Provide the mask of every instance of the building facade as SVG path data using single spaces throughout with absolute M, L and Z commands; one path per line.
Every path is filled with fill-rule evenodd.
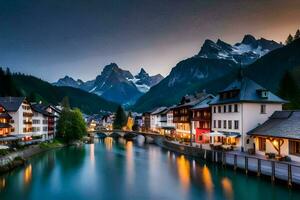
M 282 110 L 282 105 L 287 102 L 272 93 L 248 78 L 240 78 L 232 83 L 225 89 L 219 93 L 217 97 L 210 103 L 212 112 L 212 130 L 224 134 L 224 137 L 216 137 L 214 141 L 230 144 L 243 151 L 243 150 L 254 149 L 253 141 L 246 133 L 263 123 L 276 111 Z
M 206 134 L 210 132 L 211 132 L 211 108 L 209 104 L 214 98 L 214 96 L 210 94 L 209 94 L 193 107 L 191 108 L 192 114 L 192 130 L 195 140 L 196 143 L 202 144 L 207 143 L 209 142 L 209 138 Z
M 268 120 L 259 126 L 248 132 L 248 135 L 253 139 L 255 146 L 255 152 L 258 154 L 263 155 L 271 153 L 275 154 L 278 159 L 285 158 L 283 157 L 288 156 L 294 161 L 300 162 L 300 111 L 275 111 Z

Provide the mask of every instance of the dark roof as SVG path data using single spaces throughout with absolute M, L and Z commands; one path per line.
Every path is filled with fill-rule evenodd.
M 10 124 L 6 123 L 0 123 L 0 128 L 11 128 L 12 126 Z
M 193 110 L 205 108 L 208 108 L 209 107 L 209 103 L 215 98 L 215 96 L 211 94 L 209 94 L 194 106 L 191 108 Z
M 165 111 L 166 109 L 167 111 L 167 107 L 160 107 L 158 108 L 150 114 L 152 115 L 156 115 L 161 113 Z
M 219 95 L 210 103 L 211 105 L 228 103 L 241 102 L 251 102 L 272 103 L 286 103 L 288 102 L 284 100 L 272 93 L 272 92 L 268 91 L 268 96 L 267 98 L 263 98 L 259 95 L 259 91 L 266 91 L 268 90 L 264 88 L 249 78 L 244 77 L 236 80 L 223 90 L 219 92 Z M 234 90 L 239 91 L 238 93 L 235 97 L 226 99 L 220 99 L 220 94 L 225 92 L 234 91 Z
M 204 100 L 207 96 L 207 94 L 205 93 L 201 93 L 196 95 L 187 95 L 183 97 L 180 103 L 181 104 L 179 104 L 175 107 L 174 108 L 191 107 L 195 106 L 195 105 Z
M 1 105 L 9 112 L 16 112 L 18 110 L 22 103 L 25 99 L 25 97 L 0 97 L 0 105 Z
M 12 118 L 9 114 L 5 112 L 6 113 L 0 113 L 0 118 L 11 119 Z
M 50 104 L 48 106 L 47 104 L 47 109 L 49 107 L 54 110 L 56 110 L 54 111 L 60 114 L 62 110 L 58 108 L 57 107 Z
M 31 104 L 31 107 L 33 111 L 40 113 L 47 116 L 54 117 L 54 115 L 46 110 L 48 106 L 43 104 L 37 103 L 33 104 Z
M 249 135 L 258 136 L 275 137 L 291 139 L 300 139 L 300 111 L 275 111 L 272 115 L 266 122 L 247 133 Z

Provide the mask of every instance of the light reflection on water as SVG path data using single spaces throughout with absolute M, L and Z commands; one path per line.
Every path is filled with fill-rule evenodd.
M 190 184 L 190 164 L 189 160 L 185 159 L 186 158 L 182 155 L 178 157 L 177 158 L 177 167 L 180 181 L 184 190 L 187 191 L 188 191 Z
M 11 173 L 4 176 L 0 176 L 0 194 L 1 200 L 20 199 L 26 199 L 39 200 L 41 195 L 43 195 L 43 200 L 54 199 L 61 199 L 62 195 L 65 199 L 79 200 L 84 199 L 105 199 L 156 200 L 165 199 L 180 200 L 185 199 L 224 200 L 232 200 L 236 198 L 248 200 L 257 200 L 280 199 L 276 197 L 287 197 L 284 199 L 300 199 L 300 194 L 294 191 L 292 192 L 288 190 L 283 186 L 272 186 L 269 182 L 260 180 L 255 177 L 247 177 L 243 174 L 235 173 L 231 170 L 209 164 L 202 161 L 191 159 L 185 156 L 176 154 L 170 151 L 166 151 L 156 146 L 150 145 L 137 146 L 134 142 L 121 139 L 116 141 L 111 138 L 107 138 L 102 142 L 80 147 L 72 147 L 48 152 L 38 155 L 31 159 L 26 167 L 17 169 Z M 267 193 L 259 191 L 269 191 Z
M 0 190 L 4 189 L 6 184 L 6 181 L 4 177 L 1 178 L 0 176 Z
M 232 183 L 230 179 L 226 177 L 224 177 L 221 181 L 222 187 L 226 197 L 226 199 L 230 200 L 234 199 L 233 196 L 233 192 Z
M 32 165 L 30 164 L 28 165 L 27 165 L 24 171 L 24 177 L 23 175 L 24 179 L 24 185 L 26 186 L 30 184 L 32 179 Z

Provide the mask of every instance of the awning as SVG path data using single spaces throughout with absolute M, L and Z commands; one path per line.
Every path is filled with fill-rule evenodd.
M 0 149 L 9 149 L 9 147 L 8 146 L 0 145 Z
M 208 136 L 213 137 L 225 137 L 225 135 L 224 134 L 220 132 L 215 131 L 213 132 L 207 133 Z
M 169 130 L 175 130 L 175 127 L 167 126 L 163 127 L 162 128 L 162 129 Z
M 225 137 L 228 138 L 234 138 L 242 136 L 239 134 L 241 133 L 232 132 L 228 132 L 230 133 L 224 133 Z
M 19 140 L 17 139 L 19 138 L 8 136 L 6 137 L 0 137 L 0 141 L 4 142 L 9 141 Z

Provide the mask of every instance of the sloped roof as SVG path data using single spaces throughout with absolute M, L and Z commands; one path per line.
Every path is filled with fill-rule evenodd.
M 191 109 L 195 110 L 193 109 L 197 109 L 208 108 L 209 107 L 209 103 L 215 98 L 215 96 L 211 94 L 208 94 L 206 97 L 201 100 L 201 101 L 191 108 Z
M 16 112 L 18 110 L 22 103 L 25 99 L 25 97 L 0 97 L 0 104 L 9 112 Z
M 164 111 L 167 110 L 167 107 L 160 107 L 158 108 L 154 111 L 150 114 L 153 115 L 159 114 Z
M 248 135 L 257 136 L 275 137 L 291 139 L 300 139 L 300 111 L 275 111 L 272 115 L 266 122 L 247 133 Z
M 180 104 L 173 108 L 189 107 L 192 107 L 196 105 L 200 102 L 204 100 L 204 99 L 209 95 L 205 93 L 201 93 L 196 96 L 191 95 L 187 95 L 183 97 Z M 188 102 L 183 103 L 184 101 L 185 100 Z
M 34 111 L 42 114 L 48 116 L 50 116 L 54 117 L 54 115 L 46 110 L 48 106 L 43 104 L 37 103 L 31 105 L 32 110 L 34 110 Z
M 233 82 L 227 87 L 224 90 L 220 91 L 216 98 L 210 103 L 211 105 L 218 104 L 228 103 L 239 102 L 250 102 L 281 103 L 286 103 L 288 102 L 284 100 L 272 93 L 272 92 L 268 91 L 268 98 L 262 98 L 258 93 L 259 90 L 267 90 L 249 78 L 244 77 L 239 79 L 238 79 Z M 220 93 L 228 92 L 229 91 L 234 91 L 232 90 L 237 90 L 240 92 L 239 93 L 236 97 L 227 99 L 220 99 Z

